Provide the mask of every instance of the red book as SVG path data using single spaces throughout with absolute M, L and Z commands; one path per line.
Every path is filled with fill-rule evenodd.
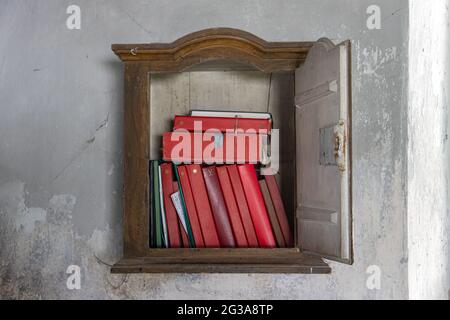
M 185 166 L 178 166 L 177 168 L 181 186 L 183 193 L 184 199 L 186 206 L 191 228 L 194 238 L 196 247 L 201 248 L 205 247 L 205 245 L 198 215 L 195 205 L 193 194 L 189 180 L 187 170 Z
M 270 221 L 272 228 L 278 247 L 286 247 L 286 243 L 283 236 L 277 217 L 273 203 L 271 199 L 269 191 L 265 180 L 259 180 L 260 188 L 265 202 L 266 210 L 267 210 Z
M 265 207 L 265 203 L 260 189 L 255 170 L 254 165 L 248 164 L 238 165 L 238 169 L 251 215 L 260 247 L 272 248 L 276 248 L 276 242 L 272 230 L 268 214 Z
M 228 130 L 240 131 L 241 132 L 270 134 L 271 127 L 271 123 L 270 119 L 237 118 L 223 117 L 212 117 L 190 116 L 183 116 L 175 115 L 173 128 L 174 130 L 183 129 L 193 132 L 203 132 L 207 130 L 218 130 L 221 132 L 225 132 Z
M 163 159 L 166 161 L 171 161 L 179 163 L 200 163 L 204 162 L 209 163 L 255 163 L 259 162 L 264 163 L 268 163 L 268 144 L 267 135 L 249 134 L 194 133 L 186 132 L 166 132 L 163 135 L 162 149 L 163 147 Z
M 161 166 L 161 178 L 162 182 L 164 207 L 166 216 L 168 235 L 170 247 L 181 247 L 181 242 L 179 226 L 178 219 L 178 215 L 174 206 L 170 195 L 174 192 L 173 187 L 173 177 L 172 164 L 168 163 L 162 163 Z
M 238 207 L 245 232 L 249 247 L 258 247 L 258 242 L 257 238 L 250 213 L 245 196 L 238 170 L 236 165 L 229 165 L 227 167 L 230 179 Z
M 228 171 L 226 166 L 221 166 L 216 168 L 219 181 L 227 209 L 230 222 L 233 230 L 233 234 L 236 241 L 236 247 L 248 247 L 248 241 L 247 241 L 243 225 L 241 219 L 239 211 L 233 191 Z
M 181 222 L 181 220 L 179 220 L 179 226 L 181 235 L 182 243 L 182 247 L 184 248 L 188 248 L 190 247 L 189 242 L 189 240 L 186 232 Z
M 283 203 L 278 185 L 276 179 L 274 175 L 265 175 L 265 179 L 275 210 L 281 230 L 282 230 L 283 236 L 287 246 L 290 247 L 294 246 L 293 236 L 290 229 L 287 217 Z
M 206 187 L 214 218 L 216 225 L 221 247 L 235 247 L 236 245 L 233 234 L 233 232 L 229 218 L 225 202 L 220 185 L 217 175 L 216 166 L 210 166 L 202 169 Z
M 193 164 L 185 166 L 187 171 L 191 188 L 194 201 L 200 224 L 204 241 L 205 247 L 212 248 L 216 248 L 220 247 L 220 244 L 214 220 L 209 201 L 207 192 L 200 165 Z
M 181 238 L 182 247 L 185 248 L 189 248 L 189 242 L 187 234 L 179 217 L 178 216 L 179 227 Z M 173 189 L 174 193 L 178 191 L 179 190 L 178 183 L 179 182 L 175 181 L 173 183 Z

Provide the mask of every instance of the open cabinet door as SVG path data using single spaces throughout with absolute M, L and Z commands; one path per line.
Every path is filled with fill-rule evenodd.
M 329 39 L 320 39 L 310 50 L 304 64 L 296 70 L 295 79 L 296 128 L 297 180 L 297 237 L 300 248 L 304 251 L 321 255 L 329 259 L 351 264 L 353 260 L 352 253 L 351 184 L 351 160 L 350 155 L 351 129 L 350 113 L 351 109 L 350 78 L 350 40 L 336 46 Z

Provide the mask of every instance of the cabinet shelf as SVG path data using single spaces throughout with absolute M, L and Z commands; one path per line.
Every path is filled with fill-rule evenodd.
M 129 258 L 124 258 L 114 265 L 111 270 L 112 273 L 290 273 L 321 274 L 330 273 L 331 269 L 320 257 L 304 254 L 295 248 L 263 249 L 257 248 L 242 249 L 238 248 L 228 249 L 224 248 L 210 249 L 177 249 L 149 249 L 147 257 Z

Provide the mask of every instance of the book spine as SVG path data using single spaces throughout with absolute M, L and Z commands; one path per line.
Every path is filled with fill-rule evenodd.
M 180 184 L 183 192 L 184 199 L 190 224 L 195 242 L 196 247 L 200 248 L 205 247 L 204 241 L 198 216 L 197 212 L 189 179 L 186 168 L 185 166 L 177 166 L 177 170 Z
M 216 248 L 220 247 L 220 244 L 218 235 L 210 205 L 207 192 L 200 165 L 194 164 L 192 165 L 187 165 L 186 169 L 191 186 L 193 197 L 201 228 L 205 246 L 209 248 Z
M 152 161 L 153 179 L 153 194 L 155 214 L 154 218 L 155 222 L 155 234 L 154 245 L 158 248 L 163 247 L 162 237 L 163 237 L 162 227 L 161 212 L 160 197 L 159 180 L 159 166 L 158 161 Z
M 161 213 L 160 218 L 161 216 L 162 234 L 162 247 L 169 247 L 169 242 L 167 229 L 167 225 L 164 200 L 164 195 L 162 183 L 161 167 L 159 164 L 158 169 L 158 184 L 159 182 L 158 188 L 160 200 L 160 207 Z
M 286 244 L 288 247 L 292 247 L 294 244 L 293 236 L 289 225 L 286 213 L 278 185 L 276 179 L 275 175 L 265 175 L 265 179 L 277 216 Z
M 272 116 L 270 113 L 264 112 L 245 112 L 227 111 L 223 111 L 201 110 L 192 110 L 188 113 L 192 116 L 213 117 L 239 118 L 244 118 L 265 119 L 269 119 L 272 123 Z
M 236 246 L 231 225 L 222 192 L 217 175 L 217 172 L 215 166 L 210 166 L 202 169 L 206 187 L 208 194 L 209 200 L 211 204 L 213 214 L 216 225 L 221 247 L 234 247 Z
M 234 193 L 239 210 L 241 218 L 244 228 L 249 247 L 258 247 L 258 242 L 255 230 L 253 224 L 249 209 L 240 178 L 238 170 L 236 165 L 229 165 L 227 167 Z
M 197 131 L 203 132 L 207 130 L 217 130 L 221 132 L 226 132 L 229 130 L 240 132 L 251 132 L 255 134 L 257 133 L 270 134 L 271 124 L 269 119 L 236 118 L 222 117 L 209 117 L 187 116 L 175 116 L 174 121 L 173 130 L 177 130 L 182 129 L 193 132 L 193 131 Z
M 239 211 L 233 191 L 228 171 L 226 166 L 222 166 L 216 168 L 219 181 L 228 213 L 237 247 L 248 247 L 248 244 Z
M 196 247 L 196 245 L 194 237 L 191 226 L 190 219 L 189 219 L 186 205 L 183 190 L 180 183 L 180 177 L 179 177 L 177 168 L 178 166 L 174 163 L 172 163 L 176 179 L 176 183 L 177 183 L 180 196 L 182 213 L 185 223 L 189 241 L 190 245 L 190 247 Z
M 168 235 L 170 247 L 174 248 L 181 247 L 181 243 L 179 227 L 178 218 L 175 208 L 173 204 L 170 196 L 173 192 L 173 178 L 172 165 L 168 163 L 163 163 L 165 164 L 161 164 L 162 186 L 163 186 L 164 202 Z
M 180 218 L 178 221 L 179 223 L 179 227 L 181 238 L 181 243 L 183 248 L 190 248 L 188 236 L 185 228 L 184 227 L 182 222 Z M 174 181 L 173 184 L 173 188 L 174 192 L 175 192 L 179 191 L 179 187 L 178 182 Z
M 179 221 L 179 226 L 181 235 L 181 239 L 182 247 L 185 248 L 189 248 L 190 246 L 188 236 L 180 220 Z
M 250 164 L 245 164 L 243 165 L 238 165 L 238 169 L 251 215 L 260 247 L 272 248 L 276 248 L 276 242 L 272 230 L 269 218 L 266 210 L 264 201 L 257 178 L 254 166 Z
M 272 201 L 270 197 L 269 191 L 265 180 L 259 180 L 260 187 L 268 214 L 272 228 L 278 247 L 286 247 L 285 241 L 279 224 L 278 221 Z

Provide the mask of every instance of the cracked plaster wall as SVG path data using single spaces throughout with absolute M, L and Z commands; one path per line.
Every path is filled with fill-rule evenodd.
M 408 1 L 378 0 L 382 18 L 382 30 L 368 30 L 366 9 L 373 1 L 328 0 L 322 1 L 142 1 L 25 1 L 0 0 L 0 294 L 0 298 L 156 298 L 363 298 L 408 298 L 406 211 L 406 138 L 408 19 Z M 325 36 L 335 41 L 352 39 L 353 97 L 353 182 L 354 242 L 355 262 L 353 267 L 330 262 L 334 272 L 330 275 L 256 275 L 196 274 L 110 275 L 108 265 L 119 259 L 121 250 L 122 117 L 123 79 L 121 64 L 110 50 L 111 43 L 170 42 L 190 32 L 214 26 L 241 28 L 270 41 L 308 41 Z M 66 9 L 69 4 L 79 4 L 82 15 L 81 30 L 68 30 L 65 25 Z M 81 290 L 67 290 L 65 269 L 72 264 L 81 266 Z M 381 289 L 368 290 L 366 270 L 371 264 L 381 268 Z

